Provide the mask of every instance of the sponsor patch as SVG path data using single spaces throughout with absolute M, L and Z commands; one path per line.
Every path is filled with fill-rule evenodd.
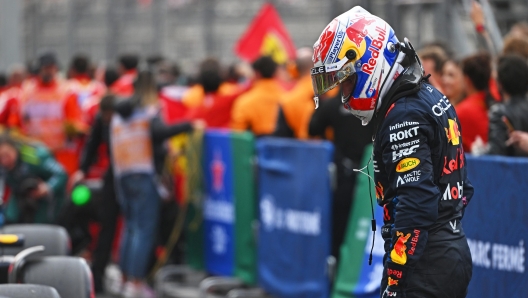
M 400 131 L 395 133 L 391 133 L 389 136 L 389 138 L 391 143 L 394 142 L 404 140 L 412 137 L 416 137 L 418 135 L 417 131 L 419 127 L 420 126 L 416 126 L 409 129 Z
M 441 116 L 446 113 L 446 111 L 450 109 L 452 106 L 446 96 L 442 97 L 437 104 L 432 106 L 432 112 L 437 116 Z
M 455 120 L 451 119 L 448 119 L 449 128 L 444 128 L 446 132 L 446 135 L 448 142 L 455 146 L 460 144 L 460 138 L 461 134 L 460 133 L 458 123 L 456 122 L 456 118 Z
M 406 255 L 407 248 L 406 243 L 410 237 L 412 235 L 409 233 L 405 235 L 404 233 L 398 231 L 397 230 L 396 235 L 398 238 L 390 255 L 391 258 L 393 262 L 401 265 L 405 265 L 407 261 L 407 253 Z
M 405 158 L 399 162 L 396 168 L 396 172 L 401 172 L 399 173 L 406 172 L 415 168 L 420 164 L 420 160 L 417 158 Z
M 408 156 L 416 152 L 417 148 L 419 148 L 419 145 L 415 145 L 409 148 L 405 148 L 398 151 L 393 151 L 393 162 L 397 161 L 404 157 Z

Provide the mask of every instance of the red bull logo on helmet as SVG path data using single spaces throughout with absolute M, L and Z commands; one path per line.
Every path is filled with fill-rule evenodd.
M 371 53 L 371 57 L 368 61 L 368 62 L 363 64 L 361 70 L 362 68 L 362 71 L 370 75 L 372 74 L 377 63 L 377 59 L 380 55 L 380 51 L 382 51 L 385 38 L 386 38 L 386 28 L 381 28 L 377 26 L 376 27 L 375 31 L 379 33 L 377 39 L 373 39 L 368 49 Z
M 318 43 L 314 47 L 314 52 L 312 60 L 315 63 L 320 60 L 324 60 L 330 48 L 335 36 L 336 30 L 338 26 L 338 20 L 334 19 L 323 31 L 321 35 L 318 40 Z
M 376 21 L 374 18 L 368 18 L 364 16 L 361 16 L 361 17 L 355 20 L 351 20 L 352 25 L 348 28 L 347 27 L 346 33 L 349 39 L 359 48 L 367 35 L 367 31 L 365 28 Z

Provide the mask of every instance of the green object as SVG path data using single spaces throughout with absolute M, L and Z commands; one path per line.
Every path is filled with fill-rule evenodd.
M 80 206 L 86 205 L 89 202 L 91 198 L 91 192 L 89 188 L 87 186 L 83 185 L 78 185 L 73 189 L 72 194 L 72 201 L 75 205 Z
M 369 190 L 369 187 L 368 177 L 361 174 L 357 176 L 355 193 L 344 242 L 340 249 L 340 262 L 339 260 L 337 275 L 333 290 L 332 298 L 350 298 L 354 297 L 353 292 L 357 285 L 361 272 L 366 242 L 370 240 L 367 236 L 370 230 L 371 212 L 369 198 L 369 191 L 371 192 L 373 198 L 375 198 L 374 186 Z M 372 150 L 372 146 L 366 146 L 361 165 L 364 165 L 368 163 Z M 368 164 L 370 173 L 374 173 L 372 164 Z
M 203 205 L 203 189 L 204 185 L 203 180 L 202 166 L 203 158 L 202 153 L 203 139 L 203 135 L 195 132 L 189 136 L 184 153 L 187 164 L 186 173 L 186 182 L 188 194 L 185 227 L 185 259 L 187 264 L 192 268 L 196 270 L 205 270 L 204 248 Z
M 257 210 L 256 200 L 257 200 L 254 164 L 254 138 L 251 133 L 246 132 L 242 133 L 232 133 L 231 137 L 233 168 L 233 173 L 235 204 L 235 264 L 234 275 L 249 285 L 255 285 L 257 281 L 257 270 L 255 234 L 253 230 L 253 224 L 256 218 Z

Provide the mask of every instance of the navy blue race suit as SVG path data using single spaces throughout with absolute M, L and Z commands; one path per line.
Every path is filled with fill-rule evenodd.
M 384 223 L 382 234 L 385 241 L 385 267 L 381 287 L 382 297 L 445 297 L 453 298 L 466 296 L 472 269 L 471 256 L 461 222 L 465 208 L 473 195 L 473 188 L 467 177 L 465 156 L 462 145 L 461 130 L 455 110 L 446 97 L 421 78 L 411 92 L 407 92 L 404 96 L 396 96 L 399 87 L 393 86 L 391 93 L 377 115 L 378 127 L 375 138 L 373 154 L 377 203 L 384 208 Z M 392 294 L 383 296 L 383 292 L 389 286 Z

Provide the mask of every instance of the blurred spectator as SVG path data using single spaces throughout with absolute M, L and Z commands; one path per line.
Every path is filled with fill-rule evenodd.
M 208 127 L 215 128 L 228 128 L 231 120 L 232 108 L 236 98 L 240 95 L 240 92 L 227 95 L 222 94 L 219 89 L 223 81 L 223 79 L 218 71 L 206 68 L 201 70 L 198 79 L 199 84 L 203 89 L 205 97 L 201 105 L 195 108 L 190 109 L 187 114 L 187 118 L 192 119 L 200 119 L 205 121 Z M 231 82 L 227 84 L 233 84 L 233 90 L 241 90 L 238 85 Z
M 5 171 L 7 184 L 11 189 L 11 197 L 5 209 L 5 215 L 8 223 L 54 223 L 61 208 L 64 200 L 67 177 L 66 173 L 61 165 L 57 162 L 46 148 L 40 145 L 19 142 L 15 142 L 11 137 L 5 135 L 0 138 L 0 165 Z
M 236 94 L 240 92 L 238 85 L 234 85 L 229 83 L 226 84 L 224 81 L 224 75 L 222 67 L 219 61 L 215 58 L 207 58 L 200 64 L 198 76 L 202 73 L 207 72 L 221 78 L 221 83 L 218 89 L 219 94 L 224 95 L 229 95 Z M 204 103 L 205 97 L 205 92 L 202 86 L 198 80 L 185 94 L 182 100 L 184 105 L 188 108 L 194 108 L 198 107 Z
M 70 90 L 76 95 L 78 105 L 81 109 L 83 115 L 83 119 L 87 124 L 92 117 L 88 114 L 93 107 L 98 105 L 102 97 L 106 92 L 106 87 L 101 83 L 94 80 L 90 75 L 90 61 L 88 57 L 83 55 L 77 55 L 72 59 L 69 70 L 70 78 L 68 82 Z
M 23 83 L 26 78 L 26 70 L 24 66 L 22 65 L 14 65 L 10 68 L 9 75 L 9 87 L 11 88 L 15 87 L 19 89 L 20 89 Z
M 164 87 L 171 85 L 180 85 L 180 80 L 179 82 L 181 72 L 180 67 L 176 63 L 170 62 L 165 60 L 158 63 L 155 69 L 156 79 L 157 85 L 160 90 Z
M 107 91 L 111 91 L 111 87 L 118 79 L 119 81 L 119 73 L 115 68 L 109 67 L 108 69 L 107 67 L 104 73 L 104 77 L 103 81 L 106 87 L 107 87 Z
M 471 152 L 475 151 L 472 145 L 482 145 L 487 143 L 488 137 L 488 127 L 489 123 L 488 114 L 488 110 L 490 103 L 488 88 L 491 72 L 491 56 L 487 53 L 479 53 L 466 58 L 462 62 L 462 68 L 467 97 L 455 108 L 460 121 L 463 143 L 464 152 Z
M 521 37 L 515 36 L 517 35 L 513 35 L 511 36 L 507 36 L 504 40 L 503 54 L 506 55 L 510 54 L 522 56 L 524 59 L 528 59 L 528 38 L 527 36 Z
M 85 124 L 81 121 L 82 117 L 81 109 L 78 104 L 76 94 L 70 91 L 66 82 L 57 76 L 58 68 L 56 57 L 53 53 L 46 53 L 39 57 L 39 76 L 35 80 L 31 80 L 24 84 L 21 92 L 20 99 L 24 129 L 28 136 L 32 137 L 41 141 L 48 147 L 55 157 L 64 167 L 68 173 L 73 173 L 77 168 L 78 156 L 74 141 L 79 134 L 85 132 L 87 128 Z
M 442 70 L 444 64 L 447 59 L 446 54 L 442 48 L 438 46 L 429 46 L 421 49 L 418 53 L 420 59 L 426 75 L 430 74 L 429 82 L 436 88 L 441 92 L 443 92 L 441 84 Z
M 92 269 L 95 291 L 99 293 L 103 292 L 103 279 L 106 267 L 110 260 L 111 252 L 117 224 L 117 220 L 120 213 L 120 209 L 116 197 L 114 185 L 114 175 L 113 168 L 110 166 L 105 169 L 103 177 L 103 182 L 101 203 L 97 210 L 100 227 L 97 243 L 93 253 Z M 90 169 L 95 163 L 98 158 L 110 156 L 109 149 L 110 124 L 114 108 L 115 98 L 113 95 L 106 95 L 101 100 L 99 110 L 91 126 L 91 129 L 81 155 L 80 168 L 72 177 L 72 184 L 74 185 L 84 180 L 88 175 Z
M 452 60 L 447 60 L 444 64 L 442 71 L 442 86 L 443 94 L 446 95 L 449 101 L 453 106 L 457 106 L 465 97 L 464 76 L 461 68 L 459 62 Z
M 205 72 L 214 73 L 220 78 L 222 72 L 220 62 L 215 58 L 207 58 L 201 62 L 195 84 L 185 93 L 182 99 L 183 104 L 188 108 L 194 108 L 199 106 L 203 103 L 205 96 L 205 90 L 204 92 L 203 87 L 199 82 L 199 77 L 201 73 Z
M 295 62 L 298 79 L 294 88 L 283 97 L 279 113 L 277 126 L 274 135 L 284 137 L 294 137 L 300 139 L 308 139 L 308 128 L 311 117 L 315 109 L 315 105 L 313 99 L 314 96 L 310 71 L 313 65 L 312 59 L 313 51 L 311 48 L 302 48 L 297 51 L 297 57 Z
M 17 128 L 21 127 L 22 123 L 20 115 L 20 106 L 19 99 L 21 95 L 21 87 L 23 82 L 25 78 L 25 68 L 20 65 L 13 65 L 9 73 L 8 83 L 8 87 L 5 91 L 0 94 L 0 125 L 11 128 Z
M 29 60 L 26 62 L 27 74 L 28 78 L 26 79 L 30 80 L 38 78 L 39 72 L 39 64 L 38 59 L 31 59 L 33 60 Z
M 528 23 L 524 22 L 519 22 L 513 25 L 507 35 L 505 36 L 502 54 L 518 54 L 526 57 L 526 41 L 528 38 Z M 481 4 L 477 1 L 473 0 L 470 15 L 472 21 L 476 31 L 485 41 L 488 51 L 494 54 L 498 54 L 500 51 L 500 46 L 497 41 L 492 39 L 486 27 L 486 18 Z
M 524 156 L 528 155 L 527 153 L 513 146 L 508 146 L 506 143 L 509 137 L 509 133 L 515 131 L 513 130 L 528 132 L 528 99 L 525 97 L 528 90 L 528 65 L 525 59 L 520 56 L 508 55 L 510 56 L 504 56 L 499 59 L 497 72 L 499 87 L 502 92 L 504 103 L 495 105 L 490 108 L 489 139 L 489 154 L 512 156 Z
M 332 220 L 332 255 L 338 258 L 341 245 L 343 241 L 348 223 L 348 219 L 351 208 L 355 184 L 356 174 L 353 170 L 359 168 L 364 152 L 366 146 L 372 142 L 373 128 L 373 123 L 363 127 L 361 121 L 344 108 L 341 99 L 341 92 L 326 100 L 322 100 L 319 108 L 313 114 L 309 123 L 309 135 L 313 137 L 325 138 L 326 132 L 330 127 L 334 132 L 333 142 L 335 146 L 334 161 L 337 168 L 337 187 L 334 193 Z
M 499 52 L 500 46 L 494 43 L 491 37 L 486 28 L 486 24 L 485 15 L 483 10 L 481 4 L 474 0 L 473 0 L 471 6 L 470 17 L 473 23 L 474 27 L 476 31 L 483 40 L 484 41 L 480 40 L 480 43 L 484 44 L 488 51 L 495 56 Z
M 234 90 L 241 89 L 246 89 L 249 80 L 244 73 L 244 64 L 241 62 L 235 62 L 230 65 L 227 70 L 224 85 L 229 86 L 227 87 Z
M 278 116 L 280 99 L 284 91 L 277 81 L 274 78 L 277 68 L 276 62 L 270 56 L 263 56 L 254 61 L 252 65 L 255 72 L 255 80 L 251 89 L 237 99 L 232 112 L 231 127 L 236 130 L 250 130 L 257 136 L 268 135 L 274 133 Z
M 446 42 L 442 40 L 437 40 L 429 42 L 423 45 L 423 48 L 436 47 L 442 50 L 444 54 L 444 56 L 448 58 L 451 57 L 455 57 L 456 54 L 455 53 L 450 46 L 449 43 Z
M 165 59 L 162 55 L 156 54 L 154 55 L 152 55 L 146 58 L 147 68 L 150 71 L 154 73 L 155 73 L 158 66 L 165 61 Z
M 514 131 L 510 133 L 510 136 L 507 142 L 507 146 L 513 146 L 519 151 L 525 153 L 523 154 L 528 154 L 528 134 L 527 132 L 519 131 Z
M 512 26 L 508 34 L 508 36 L 516 37 L 520 38 L 524 38 L 524 39 L 528 38 L 528 22 L 524 21 L 516 23 Z
M 139 56 L 132 54 L 125 54 L 120 57 L 118 63 L 118 71 L 120 75 L 119 79 L 111 86 L 111 92 L 119 97 L 129 97 L 134 93 L 133 84 L 137 76 L 137 70 L 139 62 Z
M 180 133 L 191 131 L 194 127 L 191 123 L 186 122 L 167 127 L 159 117 L 158 104 L 158 98 L 154 76 L 149 72 L 140 72 L 134 85 L 134 95 L 130 98 L 119 101 L 116 105 L 110 128 L 110 140 L 112 161 L 118 198 L 125 220 L 125 228 L 121 243 L 120 264 L 121 269 L 127 280 L 124 289 L 123 297 L 155 297 L 145 282 L 148 264 L 156 238 L 156 231 L 159 218 L 160 196 L 156 183 L 158 174 L 162 171 L 165 154 L 163 143 L 167 138 Z M 197 122 L 194 126 L 198 128 L 203 127 L 203 123 Z
M 8 80 L 7 76 L 3 73 L 0 73 L 0 94 L 7 90 L 9 87 Z

